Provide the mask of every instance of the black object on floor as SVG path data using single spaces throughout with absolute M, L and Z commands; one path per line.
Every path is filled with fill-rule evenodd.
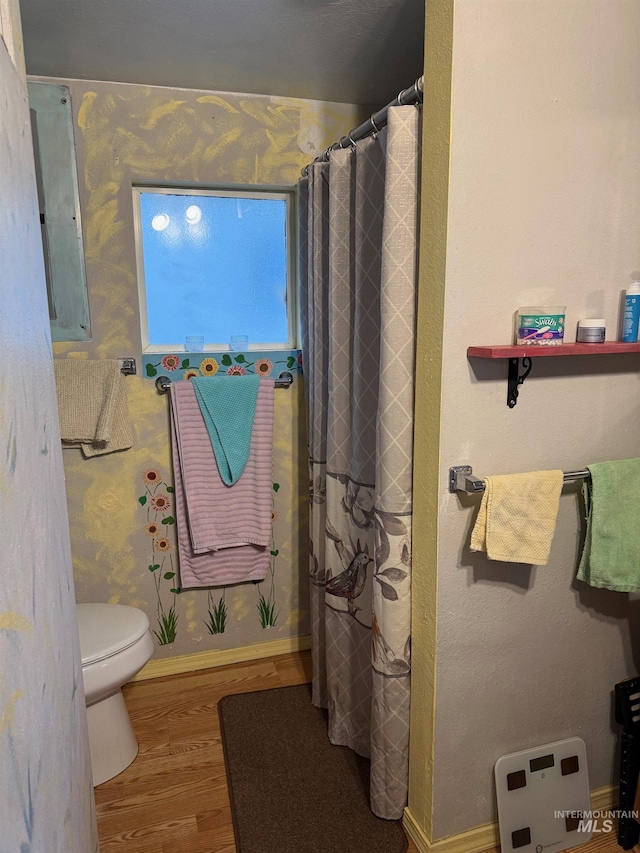
M 635 806 L 640 766 L 640 717 L 638 710 L 640 691 L 640 676 L 620 683 L 615 685 L 615 710 L 616 722 L 622 726 L 621 741 L 619 797 L 619 807 L 621 814 L 618 824 L 618 843 L 624 850 L 630 850 L 640 841 L 640 823 L 632 816 Z
M 369 762 L 345 747 L 334 746 L 328 741 L 326 713 L 311 704 L 309 685 L 302 685 L 223 697 L 218 704 L 236 843 L 238 853 L 406 853 L 407 843 L 400 821 L 386 821 L 373 815 L 369 807 Z

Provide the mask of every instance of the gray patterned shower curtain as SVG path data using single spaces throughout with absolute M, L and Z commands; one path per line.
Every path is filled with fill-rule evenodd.
M 352 149 L 331 151 L 329 163 L 314 163 L 299 184 L 299 214 L 302 341 L 310 463 L 311 549 L 310 555 L 313 686 L 313 704 L 328 708 L 330 740 L 371 758 L 371 808 L 376 815 L 393 820 L 401 817 L 407 793 L 410 686 L 410 595 L 416 267 L 420 112 L 414 105 L 389 108 L 387 128 L 355 144 Z

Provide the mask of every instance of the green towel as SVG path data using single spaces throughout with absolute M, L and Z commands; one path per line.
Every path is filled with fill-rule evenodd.
M 640 513 L 640 458 L 596 464 L 587 466 L 591 474 L 591 483 L 585 482 L 583 488 L 587 517 L 586 537 L 577 577 L 592 586 L 624 592 L 640 592 L 640 538 L 638 524 Z
M 229 486 L 237 482 L 244 470 L 248 460 L 260 378 L 256 374 L 236 377 L 217 376 L 211 377 L 194 377 L 192 381 L 198 402 L 212 445 L 220 475 L 224 483 Z

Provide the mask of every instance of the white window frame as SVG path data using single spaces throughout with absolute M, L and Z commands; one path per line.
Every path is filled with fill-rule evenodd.
M 133 185 L 133 205 L 142 349 L 143 353 L 185 352 L 185 343 L 149 344 L 146 284 L 145 280 L 140 197 L 142 193 L 153 193 L 171 195 L 226 197 L 254 199 L 285 200 L 285 218 L 286 266 L 287 271 L 286 300 L 288 331 L 288 340 L 284 342 L 249 343 L 247 351 L 287 351 L 299 348 L 299 332 L 297 300 L 297 272 L 295 190 L 289 187 L 256 187 L 247 185 L 203 188 L 197 186 L 149 185 Z M 205 343 L 204 352 L 230 352 L 230 346 L 228 342 Z

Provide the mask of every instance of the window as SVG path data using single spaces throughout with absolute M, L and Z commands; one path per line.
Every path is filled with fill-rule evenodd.
M 246 336 L 249 344 L 243 349 L 266 350 L 284 350 L 294 348 L 297 344 L 293 258 L 293 193 L 285 191 L 204 190 L 134 187 L 143 348 L 144 352 L 183 351 L 187 336 L 203 336 L 206 351 L 229 350 L 231 336 Z

